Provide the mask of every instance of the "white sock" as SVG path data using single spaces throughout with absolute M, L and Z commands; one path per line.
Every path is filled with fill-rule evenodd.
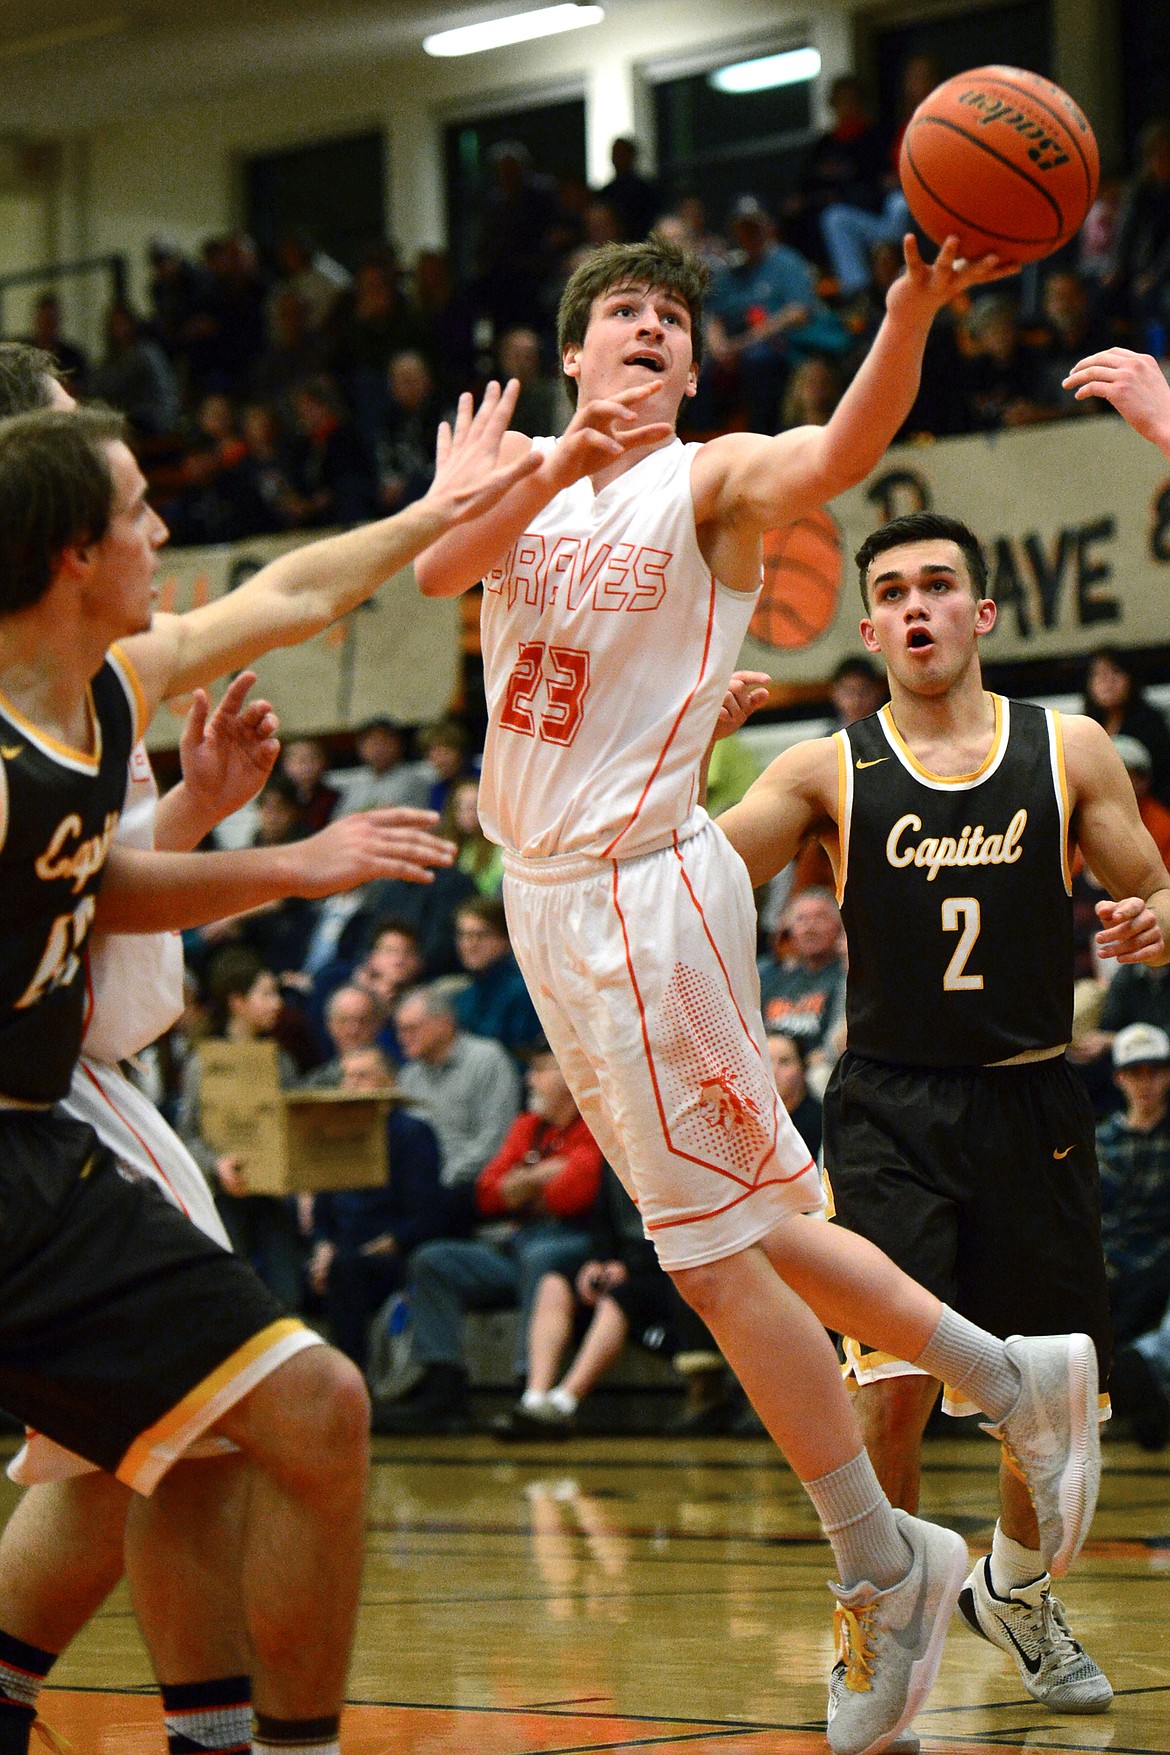
M 527 1410 L 535 1410 L 543 1407 L 548 1398 L 547 1392 L 526 1389 L 522 1396 L 520 1405 Z
M 850 1462 L 821 1477 L 803 1483 L 831 1543 L 841 1583 L 848 1590 L 864 1579 L 883 1590 L 904 1579 L 914 1556 L 897 1526 L 889 1500 L 880 1485 L 864 1447 Z
M 998 1519 L 994 1531 L 990 1562 L 992 1588 L 997 1596 L 1006 1599 L 1012 1590 L 1033 1583 L 1045 1574 L 1045 1569 L 1040 1550 L 1029 1548 L 1006 1536 Z
M 578 1398 L 559 1384 L 548 1392 L 546 1399 L 547 1404 L 565 1415 L 571 1415 L 576 1412 L 578 1405 Z
M 918 1358 L 911 1362 L 954 1389 L 963 1392 L 995 1422 L 1001 1421 L 1010 1413 L 1018 1398 L 1020 1387 L 1019 1373 L 1006 1354 L 1004 1342 L 976 1326 L 944 1304 L 937 1329 Z

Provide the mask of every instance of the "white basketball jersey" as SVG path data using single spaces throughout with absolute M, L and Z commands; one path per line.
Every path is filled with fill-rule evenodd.
M 486 835 L 522 857 L 545 858 L 564 853 L 626 859 L 666 845 L 695 812 L 700 765 L 754 609 L 755 594 L 730 590 L 715 579 L 699 550 L 689 476 L 697 446 L 676 441 L 646 457 L 596 493 L 588 477 L 560 493 L 537 517 L 483 584 L 482 641 L 489 720 L 480 791 L 480 815 Z M 535 444 L 546 453 L 556 441 L 542 438 Z
M 181 937 L 175 933 L 101 934 L 91 938 L 88 956 L 90 1003 L 83 1044 L 84 1055 L 110 1064 L 132 1057 L 158 1038 L 173 1024 L 183 1008 L 183 953 Z M 115 839 L 119 842 L 139 849 L 153 849 L 159 793 L 144 743 L 138 742 L 132 751 L 124 803 Z

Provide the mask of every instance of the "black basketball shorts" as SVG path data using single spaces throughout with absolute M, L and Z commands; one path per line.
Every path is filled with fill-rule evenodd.
M 1082 1081 L 1062 1056 L 1017 1067 L 932 1069 L 893 1066 L 847 1051 L 835 1069 L 824 1097 L 824 1160 L 837 1222 L 873 1241 L 905 1271 L 967 1318 L 998 1335 L 1088 1332 L 1097 1349 L 1102 1389 L 1106 1385 L 1111 1346 L 1109 1307 L 1100 1234 L 1100 1199 L 1093 1114 Z M 906 1364 L 845 1338 L 846 1367 L 862 1382 L 904 1373 Z M 950 1412 L 972 1411 L 952 1399 Z
M 0 1406 L 58 1444 L 147 1493 L 174 1459 L 275 1366 L 318 1338 L 288 1315 L 249 1268 L 198 1231 L 151 1183 L 124 1178 L 91 1129 L 57 1111 L 0 1111 Z

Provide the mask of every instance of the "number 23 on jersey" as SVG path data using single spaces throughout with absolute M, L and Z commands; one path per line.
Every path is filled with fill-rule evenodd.
M 540 642 L 521 642 L 516 662 L 509 676 L 499 720 L 501 728 L 563 747 L 571 744 L 581 724 L 590 678 L 590 660 L 588 651 Z

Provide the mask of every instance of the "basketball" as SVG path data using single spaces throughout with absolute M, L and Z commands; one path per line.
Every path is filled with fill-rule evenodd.
M 985 66 L 956 76 L 939 85 L 914 111 L 903 138 L 899 165 L 902 187 L 913 216 L 929 237 L 939 244 L 950 234 L 958 235 L 961 256 L 972 259 L 993 252 L 1006 262 L 1023 263 L 1045 257 L 1065 242 L 1080 228 L 1095 197 L 1100 160 L 1092 129 L 1079 107 L 1059 86 L 1031 72 L 1006 66 Z
M 834 619 L 842 580 L 843 560 L 840 533 L 830 513 L 817 508 L 790 525 L 765 533 L 763 540 L 763 585 L 760 599 L 749 627 L 749 635 L 774 648 L 799 649 L 808 645 L 822 633 Z

